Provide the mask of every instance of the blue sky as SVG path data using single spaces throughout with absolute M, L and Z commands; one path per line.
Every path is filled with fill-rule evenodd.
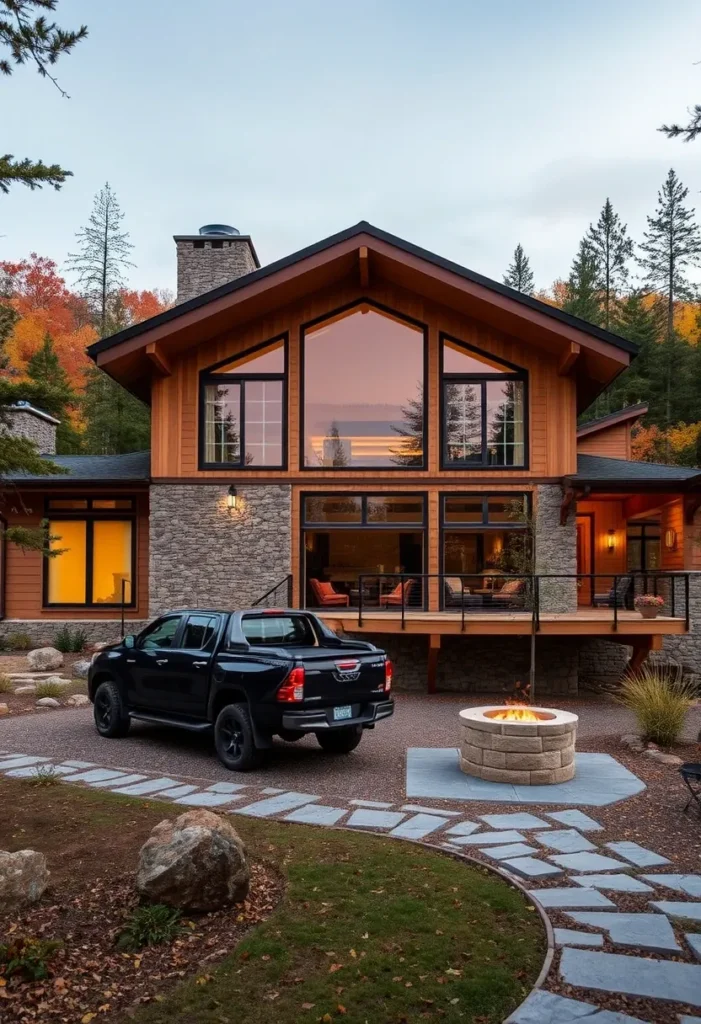
M 431 0 L 260 0 L 255 4 L 233 0 L 121 0 L 116 4 L 60 0 L 56 18 L 64 26 L 88 23 L 90 37 L 56 68 L 69 101 L 27 66 L 0 81 L 0 151 L 58 162 L 75 173 L 61 192 L 19 189 L 0 199 L 0 259 L 18 259 L 36 250 L 62 264 L 100 186 L 108 179 L 120 200 L 135 249 L 132 287 L 175 287 L 174 233 L 193 233 L 204 222 L 227 222 L 252 235 L 263 264 L 363 219 L 495 278 L 501 277 L 519 240 L 530 256 L 539 288 L 566 272 L 579 239 L 608 195 L 638 241 L 668 168 L 674 165 L 701 210 L 701 145 L 669 141 L 654 129 L 665 120 L 681 119 L 701 94 L 701 10 L 695 0 L 678 0 L 661 8 L 658 0 L 590 0 L 585 5 L 559 0 Z

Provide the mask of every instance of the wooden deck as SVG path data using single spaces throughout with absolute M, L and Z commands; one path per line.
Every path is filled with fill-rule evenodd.
M 358 625 L 358 610 L 315 610 L 330 628 L 355 633 L 406 633 L 430 635 L 462 634 L 467 635 L 523 635 L 531 632 L 531 612 L 468 613 L 465 617 L 463 630 L 460 613 L 433 611 L 406 611 L 403 630 L 400 611 L 364 610 L 362 627 Z M 687 631 L 684 619 L 660 616 L 654 619 L 644 619 L 636 611 L 618 610 L 618 628 L 615 632 L 612 609 L 581 608 L 572 613 L 540 613 L 539 635 L 597 636 L 625 642 L 627 638 L 658 637 L 673 634 L 683 634 Z

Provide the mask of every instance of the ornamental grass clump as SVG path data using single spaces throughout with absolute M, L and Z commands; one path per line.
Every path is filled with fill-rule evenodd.
M 617 697 L 618 701 L 634 713 L 643 738 L 668 748 L 679 739 L 688 710 L 695 703 L 696 691 L 694 685 L 684 680 L 680 667 L 646 665 L 641 669 L 624 679 Z
M 139 906 L 132 911 L 116 941 L 117 948 L 121 950 L 136 951 L 148 946 L 170 943 L 180 936 L 185 930 L 181 922 L 181 910 L 161 904 Z
M 44 698 L 46 697 L 59 698 L 64 692 L 66 688 L 59 683 L 46 680 L 38 682 L 36 686 L 35 696 L 38 698 Z
M 10 679 L 9 676 L 3 673 L 0 673 L 0 694 L 5 694 L 14 692 L 14 685 Z

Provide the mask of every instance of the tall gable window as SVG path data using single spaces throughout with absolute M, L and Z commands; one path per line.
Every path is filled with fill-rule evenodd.
M 203 372 L 201 379 L 200 453 L 200 468 L 283 468 L 285 464 L 286 338 L 279 338 L 216 365 Z
M 303 412 L 303 468 L 347 469 L 352 468 L 423 468 L 425 464 L 425 423 L 424 398 L 425 327 L 368 302 L 363 302 L 306 326 L 303 331 L 304 387 Z
M 442 378 L 443 464 L 445 468 L 487 468 L 505 467 L 524 468 L 527 463 L 526 426 L 526 372 L 513 365 L 504 363 L 446 336 L 441 336 Z

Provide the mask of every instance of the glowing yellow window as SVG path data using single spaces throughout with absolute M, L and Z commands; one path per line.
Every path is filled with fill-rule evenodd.
M 92 603 L 120 604 L 122 600 L 122 588 L 124 588 L 124 603 L 131 603 L 132 535 L 132 523 L 128 521 L 111 521 L 95 520 L 93 524 L 92 589 Z
M 62 552 L 48 560 L 48 599 L 50 604 L 86 604 L 86 545 L 87 525 L 85 521 L 67 521 L 51 520 L 49 527 L 51 537 L 50 548 Z

